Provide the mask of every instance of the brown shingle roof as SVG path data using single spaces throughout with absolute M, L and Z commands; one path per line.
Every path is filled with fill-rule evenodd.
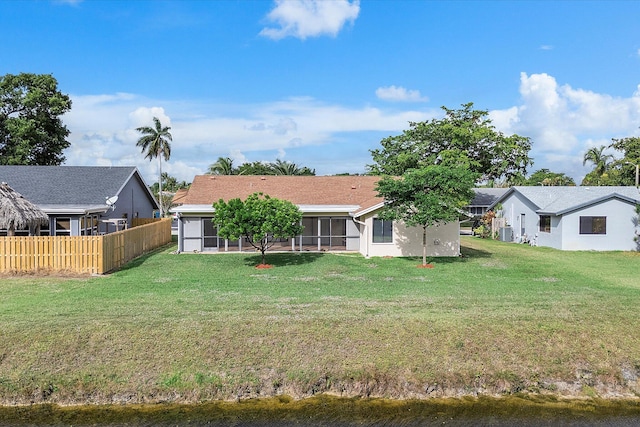
M 188 193 L 188 188 L 181 188 L 176 191 L 174 195 L 172 200 L 172 204 L 183 204 L 183 200 L 186 196 Z
M 200 175 L 195 177 L 187 194 L 179 201 L 184 205 L 211 205 L 221 199 L 227 201 L 234 198 L 246 199 L 250 194 L 258 192 L 280 199 L 287 200 L 297 205 L 356 205 L 365 208 L 376 205 L 382 201 L 375 190 L 375 184 L 381 178 L 376 176 L 248 176 Z

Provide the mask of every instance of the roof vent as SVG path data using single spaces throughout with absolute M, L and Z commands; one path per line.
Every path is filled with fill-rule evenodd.
M 352 184 L 351 189 L 356 189 L 356 187 L 357 186 L 353 185 Z
M 264 181 L 265 179 L 266 181 L 266 177 L 262 176 L 260 179 Z

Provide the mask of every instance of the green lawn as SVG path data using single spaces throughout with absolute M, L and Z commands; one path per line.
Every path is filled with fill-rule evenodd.
M 486 393 L 546 392 L 591 396 L 631 395 L 640 390 L 636 383 L 640 374 L 640 255 L 636 253 L 569 252 L 463 237 L 463 258 L 430 259 L 435 269 L 416 268 L 419 259 L 364 258 L 353 254 L 266 254 L 274 269 L 259 270 L 252 267 L 260 262 L 259 255 L 233 254 L 205 255 L 173 254 L 174 245 L 135 261 L 122 270 L 104 277 L 62 278 L 26 276 L 0 277 L 0 404 L 37 402 L 84 403 L 165 401 L 188 402 L 285 394 L 300 397 L 325 392 L 347 395 L 401 398 Z

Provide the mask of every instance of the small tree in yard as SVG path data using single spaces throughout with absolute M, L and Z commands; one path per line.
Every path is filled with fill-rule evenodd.
M 385 204 L 379 215 L 381 219 L 402 221 L 409 226 L 421 226 L 423 233 L 423 248 L 422 265 L 426 266 L 427 241 L 426 234 L 429 227 L 440 224 L 459 220 L 463 207 L 467 205 L 474 195 L 473 186 L 478 175 L 464 168 L 450 168 L 438 165 L 417 169 L 408 170 L 401 178 L 386 177 L 377 183 L 378 195 L 385 199 Z
M 243 237 L 252 246 L 261 252 L 262 264 L 265 264 L 265 252 L 275 243 L 275 239 L 282 238 L 291 238 L 301 234 L 303 228 L 300 224 L 302 218 L 302 214 L 296 205 L 288 201 L 270 197 L 261 193 L 253 193 L 244 202 L 238 198 L 232 199 L 227 202 L 221 199 L 212 205 L 215 209 L 213 221 L 218 227 L 218 236 L 234 240 Z

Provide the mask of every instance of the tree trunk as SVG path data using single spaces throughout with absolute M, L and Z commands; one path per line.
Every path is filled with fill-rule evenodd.
M 423 226 L 423 248 L 422 265 L 425 266 L 426 266 L 427 262 L 426 263 L 427 249 L 427 227 Z
M 163 210 L 162 197 L 162 173 L 161 160 L 162 156 L 161 152 L 158 153 L 159 165 L 159 188 L 158 199 L 160 215 L 160 218 L 163 218 L 164 214 Z
M 261 264 L 263 265 L 265 264 L 265 260 L 266 254 L 265 256 L 267 242 L 267 238 L 265 236 L 265 238 L 261 240 L 261 253 L 262 259 Z

